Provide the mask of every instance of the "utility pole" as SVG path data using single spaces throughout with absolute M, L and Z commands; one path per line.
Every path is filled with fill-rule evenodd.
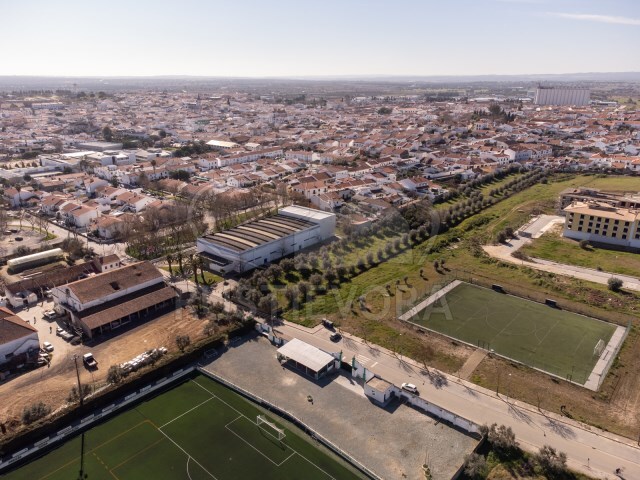
M 80 401 L 80 405 L 82 408 L 83 404 L 83 398 L 80 380 L 78 362 L 77 364 L 78 355 L 74 353 L 73 357 L 75 365 L 77 377 L 77 383 L 78 393 Z
M 84 466 L 84 443 L 85 438 L 83 432 L 81 440 L 81 450 L 80 467 L 78 479 L 81 480 L 85 479 Z M 77 361 L 78 355 L 74 353 L 73 357 L 75 365 L 77 377 L 78 391 L 80 402 L 80 406 L 83 407 L 83 397 L 80 380 L 79 369 Z

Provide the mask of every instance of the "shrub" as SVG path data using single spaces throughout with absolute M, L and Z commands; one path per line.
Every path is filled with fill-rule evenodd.
M 175 337 L 175 341 L 176 345 L 182 353 L 183 352 L 184 352 L 186 348 L 190 345 L 191 341 L 189 336 L 187 335 L 179 335 Z
M 480 427 L 480 433 L 486 436 L 494 451 L 502 458 L 509 456 L 518 446 L 514 433 L 511 428 L 503 425 L 499 426 L 495 423 L 490 426 L 484 425 Z
M 473 453 L 465 455 L 463 467 L 464 469 L 464 474 L 471 479 L 481 479 L 486 478 L 488 468 L 485 457 L 476 453 Z
M 580 248 L 584 250 L 588 250 L 590 246 L 589 242 L 586 240 L 581 240 L 579 243 Z
M 67 402 L 72 403 L 80 401 L 80 396 L 78 388 L 75 386 L 73 386 L 67 398 Z M 81 384 L 81 395 L 84 399 L 90 392 L 91 394 L 91 389 L 90 385 L 86 384 Z
M 544 445 L 534 457 L 537 464 L 545 475 L 545 478 L 553 478 L 566 470 L 567 455 L 563 452 L 558 452 L 552 447 L 548 445 Z
M 124 371 L 120 365 L 111 365 L 107 373 L 107 382 L 112 384 L 116 384 L 120 382 L 124 377 Z
M 42 402 L 38 402 L 24 408 L 22 416 L 22 421 L 26 426 L 48 415 L 51 411 L 51 407 L 47 405 Z
M 613 291 L 614 292 L 619 292 L 621 289 L 623 285 L 623 281 L 620 279 L 616 277 L 610 277 L 607 283 L 609 290 Z

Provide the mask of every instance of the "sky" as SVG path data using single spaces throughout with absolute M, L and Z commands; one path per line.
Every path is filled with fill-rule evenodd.
M 640 0 L 194 0 L 0 0 L 0 75 L 115 76 L 183 75 L 244 77 L 368 75 L 452 75 L 515 74 L 640 71 Z

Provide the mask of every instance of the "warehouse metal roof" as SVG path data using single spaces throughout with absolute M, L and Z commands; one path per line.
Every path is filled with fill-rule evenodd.
M 243 252 L 269 242 L 280 239 L 316 226 L 313 222 L 306 220 L 278 214 L 279 215 L 249 222 L 229 230 L 212 234 L 206 235 L 202 238 L 207 242 L 214 245 L 218 245 L 239 252 Z

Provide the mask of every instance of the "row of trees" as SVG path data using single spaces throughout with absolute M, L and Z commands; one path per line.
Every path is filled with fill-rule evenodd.
M 363 244 L 370 240 L 371 231 L 367 230 L 354 232 L 349 236 L 322 248 L 316 253 L 300 254 L 292 258 L 286 258 L 264 270 L 255 271 L 251 277 L 240 280 L 236 289 L 232 290 L 229 295 L 235 300 L 250 305 L 267 314 L 274 314 L 278 307 L 278 302 L 271 289 L 272 285 L 283 285 L 285 280 L 297 281 L 286 286 L 283 293 L 288 302 L 289 308 L 298 308 L 316 295 L 325 293 L 329 289 L 347 281 L 365 271 L 372 268 L 428 238 L 430 233 L 423 226 L 395 237 L 387 237 L 383 235 L 397 231 L 396 226 L 405 224 L 401 216 L 396 212 L 391 212 L 378 222 L 379 236 L 389 240 L 376 250 L 371 250 L 361 255 L 351 265 L 344 262 L 345 255 L 355 249 L 361 249 Z
M 408 225 L 413 228 L 420 226 L 424 226 L 431 231 L 442 233 L 469 217 L 496 203 L 500 200 L 508 197 L 537 183 L 546 178 L 546 171 L 535 170 L 527 173 L 521 177 L 513 180 L 497 189 L 489 191 L 489 197 L 485 197 L 476 189 L 480 184 L 464 187 L 462 195 L 467 197 L 445 208 L 436 208 L 427 200 L 414 203 L 401 210 L 402 214 Z

